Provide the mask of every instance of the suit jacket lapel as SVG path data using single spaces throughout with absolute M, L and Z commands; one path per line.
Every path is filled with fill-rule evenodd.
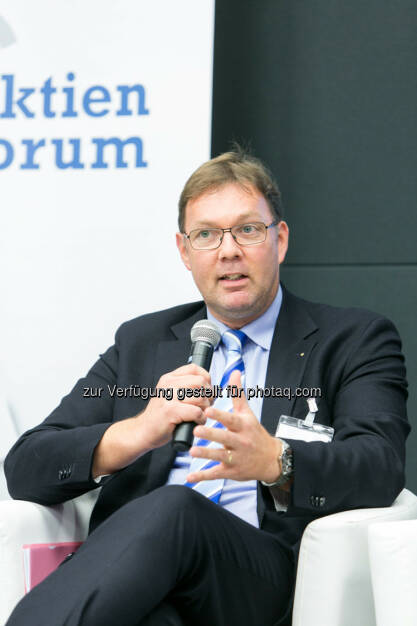
M 292 295 L 283 288 L 283 300 L 273 337 L 267 371 L 265 388 L 277 387 L 281 389 L 290 389 L 291 396 L 300 385 L 308 359 L 317 341 L 317 326 L 308 313 L 301 300 Z M 275 397 L 264 398 L 261 418 L 261 422 L 270 434 L 274 435 L 281 415 L 291 415 L 296 397 Z M 257 511 L 260 528 L 262 526 L 262 522 L 265 511 L 265 502 L 259 481 L 258 483 L 257 500 Z
M 172 335 L 172 339 L 160 341 L 156 346 L 152 385 L 155 387 L 160 377 L 164 374 L 174 370 L 187 363 L 191 348 L 190 331 L 195 322 L 206 317 L 206 309 L 203 305 L 200 309 L 189 318 L 171 327 Z M 148 473 L 147 492 L 165 484 L 176 454 L 170 443 L 163 446 L 152 451 Z
M 268 431 L 274 435 L 281 414 L 291 415 L 296 397 L 287 398 L 289 390 L 291 396 L 295 396 L 295 389 L 300 386 L 308 358 L 317 341 L 316 336 L 317 326 L 303 307 L 300 300 L 292 295 L 284 289 L 282 305 L 272 340 L 265 385 L 266 388 L 277 387 L 280 393 L 285 392 L 286 396 L 264 398 L 261 422 Z

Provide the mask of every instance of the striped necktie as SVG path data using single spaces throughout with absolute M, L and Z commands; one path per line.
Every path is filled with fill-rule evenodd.
M 247 336 L 242 331 L 236 330 L 228 330 L 223 333 L 222 340 L 227 349 L 225 370 L 221 380 L 220 385 L 223 389 L 227 386 L 231 373 L 238 369 L 241 373 L 242 386 L 244 389 L 245 381 L 245 374 L 244 365 L 242 357 L 242 348 Z M 224 479 L 216 479 L 202 481 L 195 483 L 186 482 L 185 485 L 197 491 L 217 503 L 220 498 L 224 483 Z M 193 458 L 190 467 L 190 473 L 197 471 L 208 469 L 218 464 L 218 461 L 200 458 Z M 223 397 L 216 399 L 213 406 L 217 409 L 224 411 L 232 411 L 233 407 L 232 397 L 227 397 L 224 389 Z M 193 445 L 204 446 L 211 448 L 221 448 L 224 446 L 216 442 L 212 442 L 204 439 L 197 439 Z M 206 423 L 207 426 L 214 428 L 224 428 L 223 424 L 215 420 L 209 418 Z

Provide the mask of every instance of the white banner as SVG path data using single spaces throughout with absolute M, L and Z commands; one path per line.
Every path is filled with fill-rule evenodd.
M 118 324 L 139 314 L 200 298 L 175 249 L 178 196 L 186 179 L 198 165 L 210 156 L 210 133 L 214 0 L 4 0 L 0 6 L 0 150 L 1 376 L 2 391 L 12 406 L 20 430 L 41 421 L 111 342 Z

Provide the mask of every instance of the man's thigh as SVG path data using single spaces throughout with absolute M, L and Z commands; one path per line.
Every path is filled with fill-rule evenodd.
M 138 626 L 184 626 L 184 622 L 175 608 L 170 604 L 166 602 L 162 602 L 159 606 L 152 610 L 150 614 L 143 619 Z
M 180 607 L 187 624 L 198 624 L 202 626 L 228 626 L 235 624 L 242 626 L 269 626 L 278 622 L 285 613 L 292 595 L 294 580 L 294 569 L 292 561 L 275 536 L 258 529 L 225 510 L 205 499 L 197 504 L 199 511 L 199 528 L 195 529 L 195 539 L 193 543 L 195 564 L 186 574 L 181 584 L 177 585 L 171 596 Z
M 197 493 L 183 486 L 167 486 L 156 490 L 123 506 L 94 531 L 72 559 L 67 562 L 30 593 L 17 609 L 10 622 L 14 626 L 27 624 L 47 626 L 110 625 L 131 626 L 139 623 L 163 602 L 167 602 L 177 610 L 186 624 L 198 624 L 202 626 L 273 626 L 284 612 L 291 594 L 294 575 L 290 559 L 275 537 L 248 524 Z

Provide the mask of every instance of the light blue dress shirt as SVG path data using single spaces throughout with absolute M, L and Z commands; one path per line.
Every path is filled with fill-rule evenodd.
M 264 387 L 271 343 L 276 323 L 282 303 L 282 289 L 279 287 L 276 297 L 265 313 L 254 321 L 241 328 L 248 338 L 243 347 L 243 359 L 245 367 L 246 383 L 247 388 Z M 259 526 L 257 514 L 257 480 L 237 481 L 229 479 L 225 481 L 218 505 L 226 509 L 256 527 Z M 177 455 L 166 484 L 184 484 L 190 468 L 191 458 L 188 451 Z M 214 352 L 210 370 L 212 385 L 219 384 L 225 368 L 226 360 L 226 348 L 221 341 Z M 249 400 L 250 408 L 260 421 L 263 399 L 254 397 Z M 208 309 L 208 318 L 217 324 L 221 333 L 230 329 L 214 317 Z

